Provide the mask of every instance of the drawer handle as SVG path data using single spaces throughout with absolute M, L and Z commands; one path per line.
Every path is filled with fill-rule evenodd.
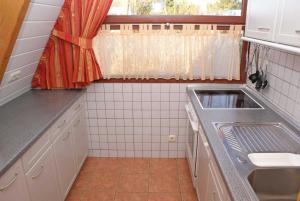
M 40 176 L 44 169 L 44 166 L 42 165 L 41 164 L 39 172 L 35 175 L 31 177 L 33 178 L 31 179 L 34 179 Z
M 56 127 L 59 128 L 59 129 L 63 127 L 66 122 L 66 120 L 65 120 L 58 126 Z
M 296 34 L 300 34 L 300 30 L 295 30 Z
M 270 31 L 270 28 L 262 27 L 258 27 L 257 29 L 261 31 L 265 31 L 266 32 Z
M 77 111 L 81 106 L 81 104 L 80 104 L 73 110 Z
M 5 190 L 9 187 L 16 181 L 18 174 L 19 173 L 15 173 L 14 176 L 14 178 L 6 185 L 2 187 L 0 187 L 0 192 L 1 192 Z
M 68 139 L 71 133 L 72 132 L 68 132 L 67 135 L 61 140 L 66 141 Z
M 79 124 L 81 120 L 80 119 L 74 124 L 74 128 L 75 127 Z

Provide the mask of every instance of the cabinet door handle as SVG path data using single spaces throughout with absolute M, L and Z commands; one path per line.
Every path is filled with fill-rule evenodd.
M 2 187 L 0 187 L 0 192 L 1 192 L 5 190 L 9 187 L 16 181 L 18 174 L 19 173 L 15 173 L 14 176 L 14 178 L 6 185 Z
M 257 29 L 260 31 L 265 31 L 266 32 L 270 31 L 270 28 L 264 27 L 258 27 Z
M 56 127 L 59 128 L 59 129 L 63 127 L 66 122 L 66 120 L 65 120 L 58 126 Z
M 81 120 L 80 119 L 74 124 L 74 128 L 75 127 L 79 124 Z
M 33 178 L 31 179 L 34 179 L 40 176 L 44 169 L 44 166 L 42 165 L 41 164 L 39 172 L 35 175 L 31 177 Z
M 66 141 L 68 139 L 71 133 L 72 132 L 68 132 L 67 135 L 61 140 Z
M 296 34 L 300 34 L 300 30 L 295 30 L 295 32 Z

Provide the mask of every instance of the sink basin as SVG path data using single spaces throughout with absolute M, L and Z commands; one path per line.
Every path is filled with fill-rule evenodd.
M 259 167 L 300 167 L 300 154 L 286 153 L 249 153 L 248 156 L 249 160 L 255 165 Z
M 260 201 L 297 201 L 297 195 L 300 189 L 300 168 L 283 168 L 281 169 L 256 169 L 248 176 L 248 180 L 253 189 Z

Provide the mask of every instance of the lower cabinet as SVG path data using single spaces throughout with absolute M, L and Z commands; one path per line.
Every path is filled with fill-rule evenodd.
M 0 178 L 0 201 L 28 201 L 30 200 L 26 185 L 24 173 L 22 168 L 22 164 L 20 160 L 19 160 L 2 176 Z
M 57 201 L 62 200 L 60 194 L 57 181 L 57 176 L 56 172 L 54 159 L 53 154 L 53 149 L 51 145 L 43 154 L 41 157 L 35 164 L 26 174 L 26 179 L 29 192 L 31 199 L 31 201 Z
M 74 149 L 75 154 L 76 170 L 77 168 L 78 172 L 81 167 L 87 156 L 88 152 L 88 141 L 87 128 L 85 116 L 85 112 L 84 111 L 80 113 L 79 113 L 72 123 L 72 131 L 74 139 L 74 143 L 75 151 Z
M 58 178 L 61 192 L 64 199 L 66 197 L 76 175 L 75 157 L 74 154 L 73 137 L 74 137 L 72 132 L 70 126 L 69 126 L 58 136 L 54 142 L 53 146 L 54 148 L 55 160 L 58 174 Z
M 208 201 L 219 201 L 223 199 L 225 201 L 225 200 L 222 196 L 220 190 L 222 189 L 218 188 L 218 181 L 217 183 L 218 178 L 217 178 L 213 169 L 213 165 L 211 164 L 209 164 L 209 170 L 207 186 L 206 199 Z M 227 199 L 226 201 L 228 201 Z
M 88 154 L 88 139 L 83 98 L 82 97 L 52 125 L 24 154 L 21 159 L 16 162 L 5 174 L 0 177 L 0 201 L 64 201 L 80 169 Z
M 229 201 L 231 200 L 228 192 L 218 167 L 215 161 L 215 159 L 211 151 L 209 144 L 203 131 L 201 127 L 199 127 L 199 133 L 200 137 L 198 139 L 198 167 L 198 180 L 196 188 L 197 194 L 200 201 Z

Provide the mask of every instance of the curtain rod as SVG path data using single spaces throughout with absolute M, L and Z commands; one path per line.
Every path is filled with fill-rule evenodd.
M 143 23 L 137 24 L 139 23 L 134 23 L 132 24 L 125 24 L 132 26 L 132 29 L 135 30 L 139 30 L 141 25 L 143 25 L 147 24 L 151 25 L 154 30 L 158 30 L 162 27 L 160 26 L 165 26 L 165 30 L 166 28 L 168 30 L 171 26 L 172 25 L 174 29 L 178 30 L 182 30 L 184 25 L 187 23 L 178 24 L 180 23 L 155 23 L 151 24 L 147 23 Z M 217 30 L 221 30 L 225 31 L 230 29 L 230 26 L 235 26 L 234 24 L 230 25 L 231 24 L 192 24 L 190 25 L 194 25 L 196 30 L 200 29 L 200 25 L 208 25 L 217 26 Z M 121 25 L 123 25 L 123 23 L 118 24 L 112 23 L 114 24 L 104 24 L 101 26 L 109 26 L 111 30 L 119 30 L 121 29 Z M 235 25 L 237 26 L 241 26 L 243 31 L 245 29 L 245 25 Z

